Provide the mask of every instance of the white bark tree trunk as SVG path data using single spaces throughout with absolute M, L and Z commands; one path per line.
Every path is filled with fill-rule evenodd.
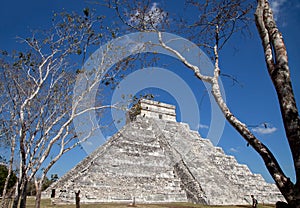
M 14 159 L 15 145 L 16 143 L 14 135 L 11 139 L 11 151 L 10 149 L 11 153 L 8 167 L 8 174 L 6 178 L 4 186 L 2 195 L 1 208 L 6 208 L 7 206 L 7 202 L 6 198 L 7 194 L 9 181 L 12 174 L 13 165 Z
M 269 74 L 275 88 L 277 94 L 287 139 L 288 141 L 294 163 L 294 167 L 296 175 L 296 183 L 294 184 L 290 182 L 289 178 L 286 178 L 281 184 L 276 181 L 278 187 L 290 206 L 300 208 L 300 122 L 299 113 L 297 108 L 291 83 L 287 52 L 282 36 L 275 22 L 268 0 L 258 0 L 255 16 L 256 25 L 261 39 L 265 57 L 265 60 Z M 280 175 L 277 177 L 284 177 L 284 175 Z

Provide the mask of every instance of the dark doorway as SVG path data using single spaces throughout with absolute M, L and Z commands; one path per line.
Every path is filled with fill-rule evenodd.
M 55 189 L 52 189 L 51 194 L 51 198 L 55 198 Z

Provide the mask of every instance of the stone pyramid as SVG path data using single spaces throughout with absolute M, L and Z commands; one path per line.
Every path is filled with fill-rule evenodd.
M 198 132 L 190 130 L 188 124 L 176 122 L 175 106 L 148 100 L 142 100 L 128 113 L 128 123 L 118 132 L 112 136 L 109 140 L 48 188 L 44 194 L 49 197 L 51 192 L 56 192 L 54 200 L 61 203 L 74 203 L 75 196 L 74 191 L 80 190 L 81 202 L 89 203 L 98 202 L 120 202 L 130 203 L 134 199 L 138 203 L 191 202 L 195 203 L 216 205 L 243 204 L 249 204 L 251 200 L 250 195 L 255 195 L 260 203 L 274 203 L 279 200 L 283 200 L 280 193 L 275 185 L 266 183 L 262 176 L 257 174 L 252 174 L 246 165 L 238 164 L 234 157 L 226 155 L 221 148 L 213 146 L 210 140 L 201 138 Z

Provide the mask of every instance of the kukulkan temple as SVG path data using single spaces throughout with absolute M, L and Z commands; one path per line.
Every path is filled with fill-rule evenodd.
M 187 202 L 214 205 L 247 204 L 251 203 L 250 195 L 254 194 L 260 203 L 274 203 L 283 199 L 275 185 L 267 183 L 260 174 L 252 174 L 246 165 L 239 164 L 233 156 L 226 155 L 221 148 L 213 145 L 210 140 L 202 138 L 197 131 L 190 130 L 188 124 L 176 122 L 175 106 L 154 101 L 146 100 L 140 100 L 138 104 L 134 106 L 128 114 L 128 120 L 125 126 L 100 147 L 48 188 L 43 195 L 49 197 L 52 193 L 53 200 L 58 203 L 75 203 L 75 192 L 80 191 L 80 199 L 81 203 L 111 202 L 130 203 L 134 199 L 136 203 L 152 203 Z

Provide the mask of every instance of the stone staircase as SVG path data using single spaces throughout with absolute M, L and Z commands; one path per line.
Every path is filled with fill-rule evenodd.
M 249 203 L 249 199 L 251 194 L 255 195 L 261 203 L 275 203 L 284 200 L 275 184 L 270 184 L 266 183 L 262 176 L 258 174 L 252 174 L 247 166 L 239 164 L 233 156 L 229 156 L 225 154 L 222 148 L 213 146 L 210 140 L 201 138 L 198 132 L 190 130 L 188 125 L 170 121 L 159 123 L 159 126 L 164 126 L 163 132 L 167 140 L 169 140 L 172 147 L 182 154 L 181 156 L 189 168 L 191 172 L 198 181 L 205 193 L 205 196 L 208 204 L 216 204 L 220 205 L 231 204 L 245 204 Z

